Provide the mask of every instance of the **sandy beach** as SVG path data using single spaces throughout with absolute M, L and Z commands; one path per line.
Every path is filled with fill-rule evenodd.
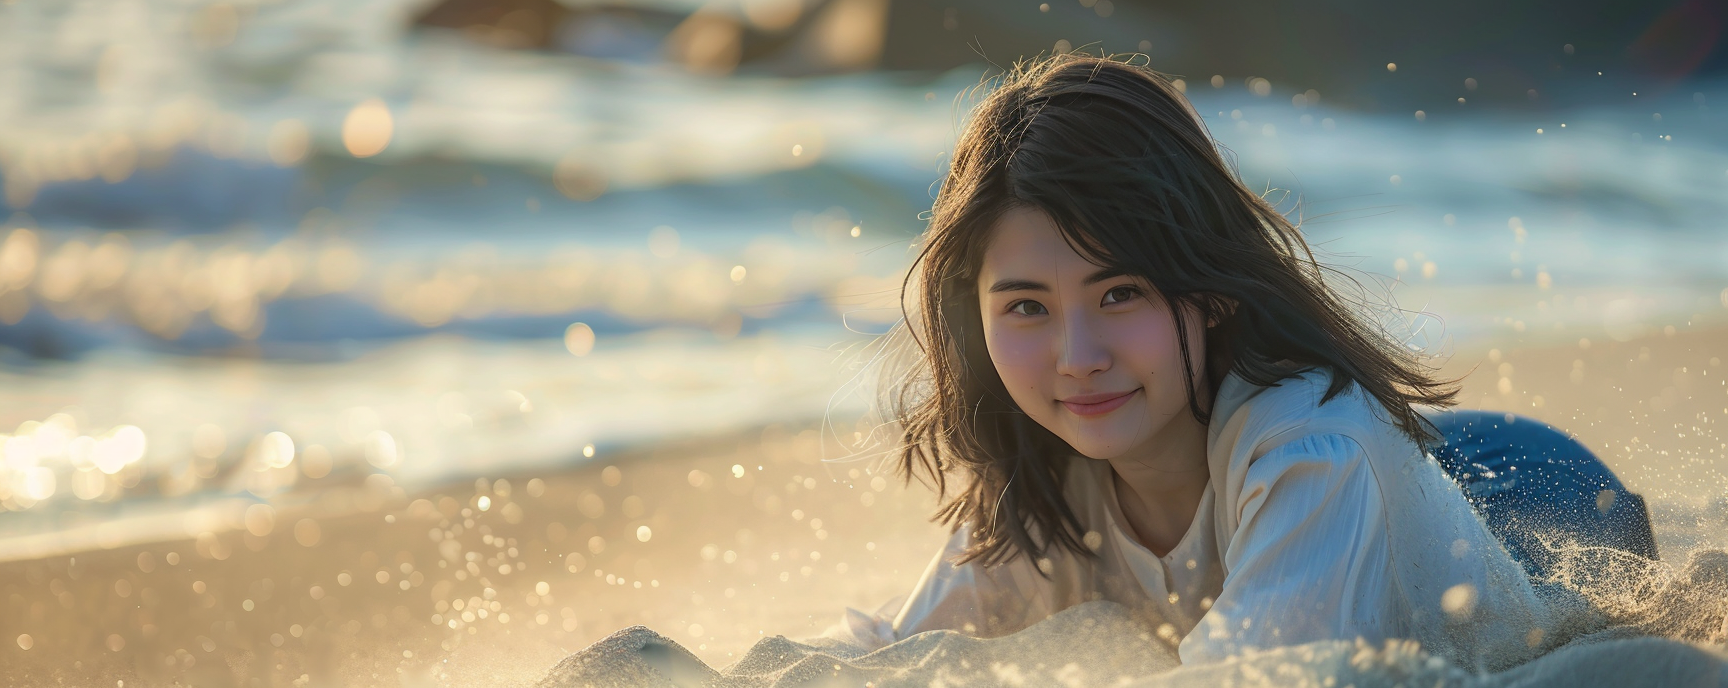
M 1728 231 L 1728 68 L 1717 3 L 1580 4 L 1561 22 L 1544 6 L 1342 2 L 1271 14 L 1260 3 L 836 0 L 376 0 L 0 2 L 6 84 L 0 96 L 0 688 L 532 686 L 570 655 L 639 624 L 724 669 L 770 638 L 801 639 L 910 591 L 950 533 L 927 520 L 938 500 L 923 483 L 902 484 L 877 448 L 861 450 L 859 353 L 902 316 L 898 296 L 987 82 L 1018 60 L 1071 52 L 1116 56 L 1167 74 L 1239 180 L 1297 223 L 1340 295 L 1418 347 L 1449 351 L 1442 374 L 1464 380 L 1461 406 L 1525 414 L 1574 433 L 1647 500 L 1666 564 L 1623 594 L 1690 639 L 1728 637 L 1728 552 L 1686 569 L 1690 553 L 1728 547 Z M 1057 624 L 974 657 L 1087 644 Z M 1300 675 L 1347 686 L 1358 647 L 1335 647 Z M 1594 672 L 1626 655 L 1561 658 L 1580 677 Z M 1426 672 L 1428 656 L 1404 646 L 1378 656 Z
M 726 667 L 764 636 L 809 637 L 837 620 L 847 605 L 868 611 L 911 587 L 946 533 L 925 520 L 935 501 L 921 484 L 904 487 L 868 458 L 840 463 L 846 450 L 815 427 L 776 427 L 601 455 L 563 472 L 499 475 L 410 494 L 381 479 L 328 478 L 299 506 L 237 512 L 203 537 L 0 564 L 7 613 L 0 620 L 0 658 L 13 685 L 242 686 L 528 685 L 558 660 L 624 627 L 643 623 L 681 644 L 713 667 Z M 1458 351 L 1444 370 L 1465 377 L 1462 406 L 1520 412 L 1572 431 L 1650 501 L 1664 558 L 1678 565 L 1693 547 L 1728 545 L 1722 436 L 1715 425 L 1728 411 L 1720 358 L 1728 349 L 1728 331 L 1679 331 L 1627 342 L 1595 341 L 1564 346 Z

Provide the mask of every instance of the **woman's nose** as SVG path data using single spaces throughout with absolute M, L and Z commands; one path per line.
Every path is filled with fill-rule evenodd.
M 1084 313 L 1064 317 L 1058 342 L 1057 363 L 1057 372 L 1062 375 L 1078 378 L 1085 378 L 1110 368 L 1111 360 L 1108 348 L 1098 335 L 1098 330 Z

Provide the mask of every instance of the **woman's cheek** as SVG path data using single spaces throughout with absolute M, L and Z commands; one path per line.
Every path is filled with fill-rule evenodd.
M 1128 366 L 1136 377 L 1161 374 L 1168 370 L 1180 371 L 1180 355 L 1173 323 L 1167 314 L 1155 309 L 1147 309 L 1116 321 L 1111 329 L 1111 347 L 1117 359 Z
M 1037 333 L 1020 328 L 1000 327 L 987 332 L 986 344 L 991 358 L 1005 386 L 1013 397 L 1025 407 L 1038 397 L 1046 369 L 1053 370 L 1054 364 L 1048 360 L 1048 346 Z

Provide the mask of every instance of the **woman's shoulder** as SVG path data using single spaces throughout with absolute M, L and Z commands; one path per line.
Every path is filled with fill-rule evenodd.
M 1323 366 L 1292 370 L 1288 376 L 1268 385 L 1255 385 L 1232 372 L 1221 385 L 1215 405 L 1210 439 L 1214 445 L 1224 442 L 1231 445 L 1248 440 L 1254 447 L 1275 436 L 1294 440 L 1293 434 L 1340 434 L 1355 436 L 1372 431 L 1378 423 L 1385 420 L 1376 411 L 1378 405 L 1353 381 L 1347 381 L 1337 393 L 1328 398 L 1336 374 Z

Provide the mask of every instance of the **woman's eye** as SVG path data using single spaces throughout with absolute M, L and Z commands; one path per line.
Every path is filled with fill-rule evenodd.
M 1040 302 L 1029 300 L 1021 300 L 1009 305 L 1008 312 L 1023 315 L 1042 315 L 1047 312 L 1044 306 Z
M 1106 292 L 1103 302 L 1106 304 L 1119 303 L 1131 300 L 1139 295 L 1139 289 L 1129 286 L 1120 286 L 1111 289 Z

